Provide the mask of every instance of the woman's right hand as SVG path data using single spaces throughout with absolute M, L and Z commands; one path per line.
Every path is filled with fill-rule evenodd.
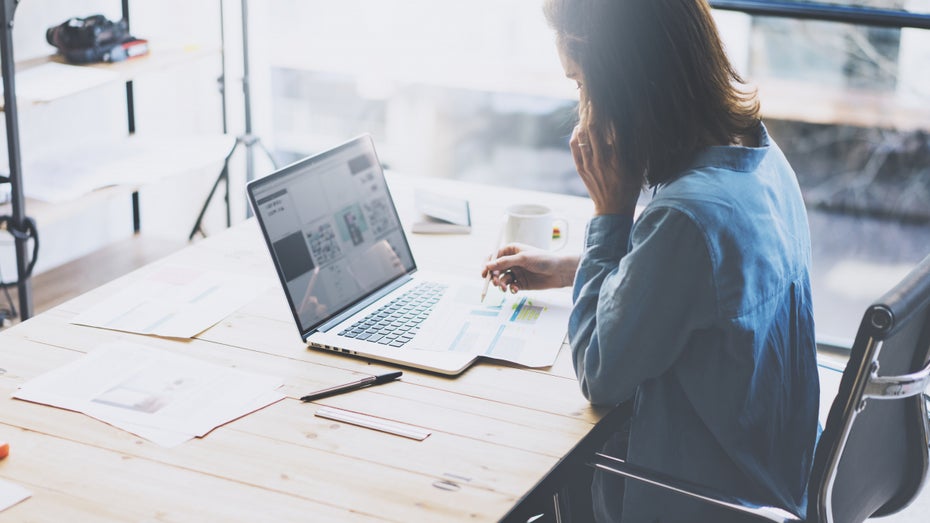
M 596 215 L 619 214 L 633 214 L 642 188 L 642 180 L 623 171 L 609 144 L 602 143 L 590 132 L 582 120 L 574 129 L 569 143 L 577 171 L 587 189 L 594 206 Z
M 522 244 L 512 243 L 503 247 L 497 252 L 496 259 L 487 261 L 481 273 L 484 278 L 491 273 L 491 283 L 505 292 L 509 289 L 512 294 L 522 290 L 535 290 L 570 286 L 573 282 L 579 259 L 578 255 L 558 255 L 549 251 Z

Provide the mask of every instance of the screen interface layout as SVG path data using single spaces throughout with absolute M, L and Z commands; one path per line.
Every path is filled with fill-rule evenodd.
M 253 198 L 278 261 L 279 269 L 303 331 L 316 326 L 378 288 L 414 268 L 414 262 L 392 203 L 377 157 L 362 144 L 340 149 L 306 165 L 297 165 L 256 190 Z

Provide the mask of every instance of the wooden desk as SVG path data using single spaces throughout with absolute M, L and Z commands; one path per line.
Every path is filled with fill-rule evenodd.
M 392 369 L 386 365 L 307 349 L 300 339 L 279 288 L 274 287 L 246 307 L 191 340 L 174 340 L 134 335 L 69 324 L 67 320 L 160 264 L 172 261 L 218 267 L 243 273 L 273 270 L 256 224 L 250 220 L 0 333 L 0 439 L 11 443 L 11 455 L 0 463 L 0 477 L 31 489 L 33 497 L 1 513 L 0 521 L 430 521 L 496 521 L 505 515 L 606 413 L 594 410 L 580 393 L 565 346 L 552 369 L 536 370 L 498 363 L 480 362 L 455 379 L 405 369 L 403 381 L 320 400 L 317 405 L 303 404 L 295 399 L 310 391 Z M 217 363 L 283 377 L 288 398 L 175 448 L 163 448 L 84 415 L 8 398 L 19 384 L 76 359 L 105 341 L 128 340 Z M 493 243 L 504 205 L 528 201 L 548 204 L 570 221 L 569 249 L 579 250 L 591 202 L 581 198 L 436 181 L 431 186 L 470 198 L 475 229 L 471 236 L 409 236 L 420 265 L 475 273 Z M 314 417 L 319 404 L 348 409 L 428 428 L 433 434 L 420 442 Z M 399 209 L 411 209 L 413 181 L 392 175 L 391 184 Z M 402 217 L 408 232 L 414 215 L 406 211 Z

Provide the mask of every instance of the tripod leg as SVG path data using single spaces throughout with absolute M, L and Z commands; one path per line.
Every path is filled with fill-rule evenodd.
M 268 158 L 272 165 L 273 169 L 277 170 L 278 166 L 273 156 L 270 151 L 266 148 L 264 144 L 260 139 L 256 139 L 256 142 L 258 145 Z
M 226 185 L 227 199 L 227 220 L 229 220 L 228 193 L 229 184 L 228 181 L 228 163 L 224 163 L 224 166 L 221 172 L 215 181 L 207 197 L 196 221 L 189 235 L 189 241 L 192 240 L 198 231 L 202 232 L 202 221 L 206 212 L 210 202 L 214 195 L 221 181 L 225 181 Z
M 224 177 L 225 193 L 225 202 L 226 224 L 227 228 L 231 227 L 231 219 L 230 196 L 230 182 L 228 174 L 228 168 L 223 170 L 227 171 L 226 172 L 226 176 Z
M 240 142 L 239 138 L 224 159 L 223 167 L 206 199 L 198 217 L 193 227 L 189 236 L 190 242 L 199 230 L 202 234 L 202 221 L 209 204 L 215 193 L 221 181 L 225 182 L 225 201 L 226 207 L 227 227 L 231 226 L 231 222 L 229 192 L 229 163 Z

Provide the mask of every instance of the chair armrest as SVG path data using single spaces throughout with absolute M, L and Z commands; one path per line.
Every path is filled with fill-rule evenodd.
M 878 376 L 879 367 L 876 361 L 870 370 L 869 380 L 863 393 L 863 398 L 894 399 L 908 397 L 923 393 L 930 385 L 930 363 L 918 371 L 907 375 L 895 376 Z
M 705 486 L 675 478 L 666 474 L 632 464 L 620 459 L 596 452 L 588 464 L 599 470 L 649 484 L 670 491 L 721 507 L 745 514 L 755 516 L 773 522 L 782 523 L 803 522 L 801 518 L 783 509 L 758 505 L 731 496 L 727 496 Z

